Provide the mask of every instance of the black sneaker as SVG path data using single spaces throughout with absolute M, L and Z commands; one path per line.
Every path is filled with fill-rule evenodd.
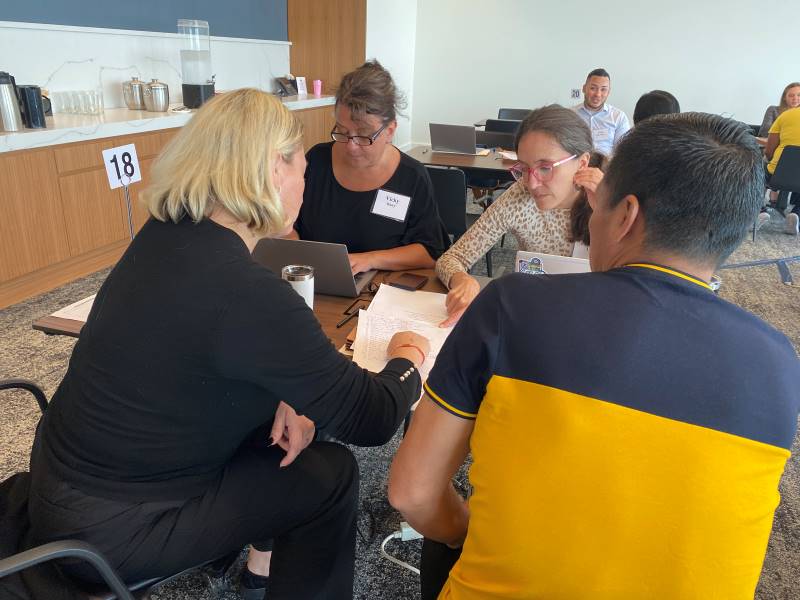
M 240 577 L 240 583 L 239 588 L 240 596 L 245 600 L 264 600 L 266 597 L 266 592 L 268 588 L 269 581 L 269 577 L 253 574 L 245 565 Z

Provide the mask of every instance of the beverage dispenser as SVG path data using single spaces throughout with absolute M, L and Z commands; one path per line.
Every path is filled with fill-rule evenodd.
M 214 95 L 214 83 L 211 64 L 209 26 L 207 21 L 199 20 L 179 19 L 178 24 L 178 32 L 183 38 L 181 52 L 182 82 L 183 104 L 189 108 L 197 108 Z

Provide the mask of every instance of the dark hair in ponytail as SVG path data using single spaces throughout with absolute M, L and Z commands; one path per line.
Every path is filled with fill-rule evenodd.
M 581 188 L 581 193 L 571 209 L 570 218 L 570 237 L 572 242 L 579 242 L 587 246 L 590 244 L 588 224 L 592 211 L 589 205 L 586 190 Z M 605 155 L 596 151 L 592 151 L 590 155 L 588 166 L 598 168 L 603 171 L 605 170 L 607 159 Z

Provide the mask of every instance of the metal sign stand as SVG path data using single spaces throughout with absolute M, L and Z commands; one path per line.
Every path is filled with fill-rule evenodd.
M 132 217 L 132 206 L 129 191 L 129 186 L 123 183 L 124 196 L 127 208 L 127 217 L 130 237 L 132 241 L 134 238 L 134 231 Z

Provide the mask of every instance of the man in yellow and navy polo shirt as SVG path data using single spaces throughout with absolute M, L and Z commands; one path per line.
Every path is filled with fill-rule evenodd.
M 491 283 L 475 300 L 447 340 L 426 383 L 426 392 L 394 461 L 389 482 L 389 499 L 426 538 L 422 563 L 423 597 L 459 600 L 585 598 L 732 599 L 753 598 L 779 497 L 778 486 L 795 432 L 800 401 L 800 364 L 787 338 L 752 315 L 716 296 L 707 286 L 713 272 L 744 238 L 761 204 L 764 174 L 755 140 L 738 123 L 717 116 L 687 113 L 651 118 L 632 130 L 621 142 L 592 203 L 590 260 L 594 273 L 555 276 L 515 274 Z M 455 492 L 450 481 L 470 450 L 474 459 L 469 475 L 473 492 L 467 503 Z M 454 557 L 461 556 L 436 582 L 436 559 Z

